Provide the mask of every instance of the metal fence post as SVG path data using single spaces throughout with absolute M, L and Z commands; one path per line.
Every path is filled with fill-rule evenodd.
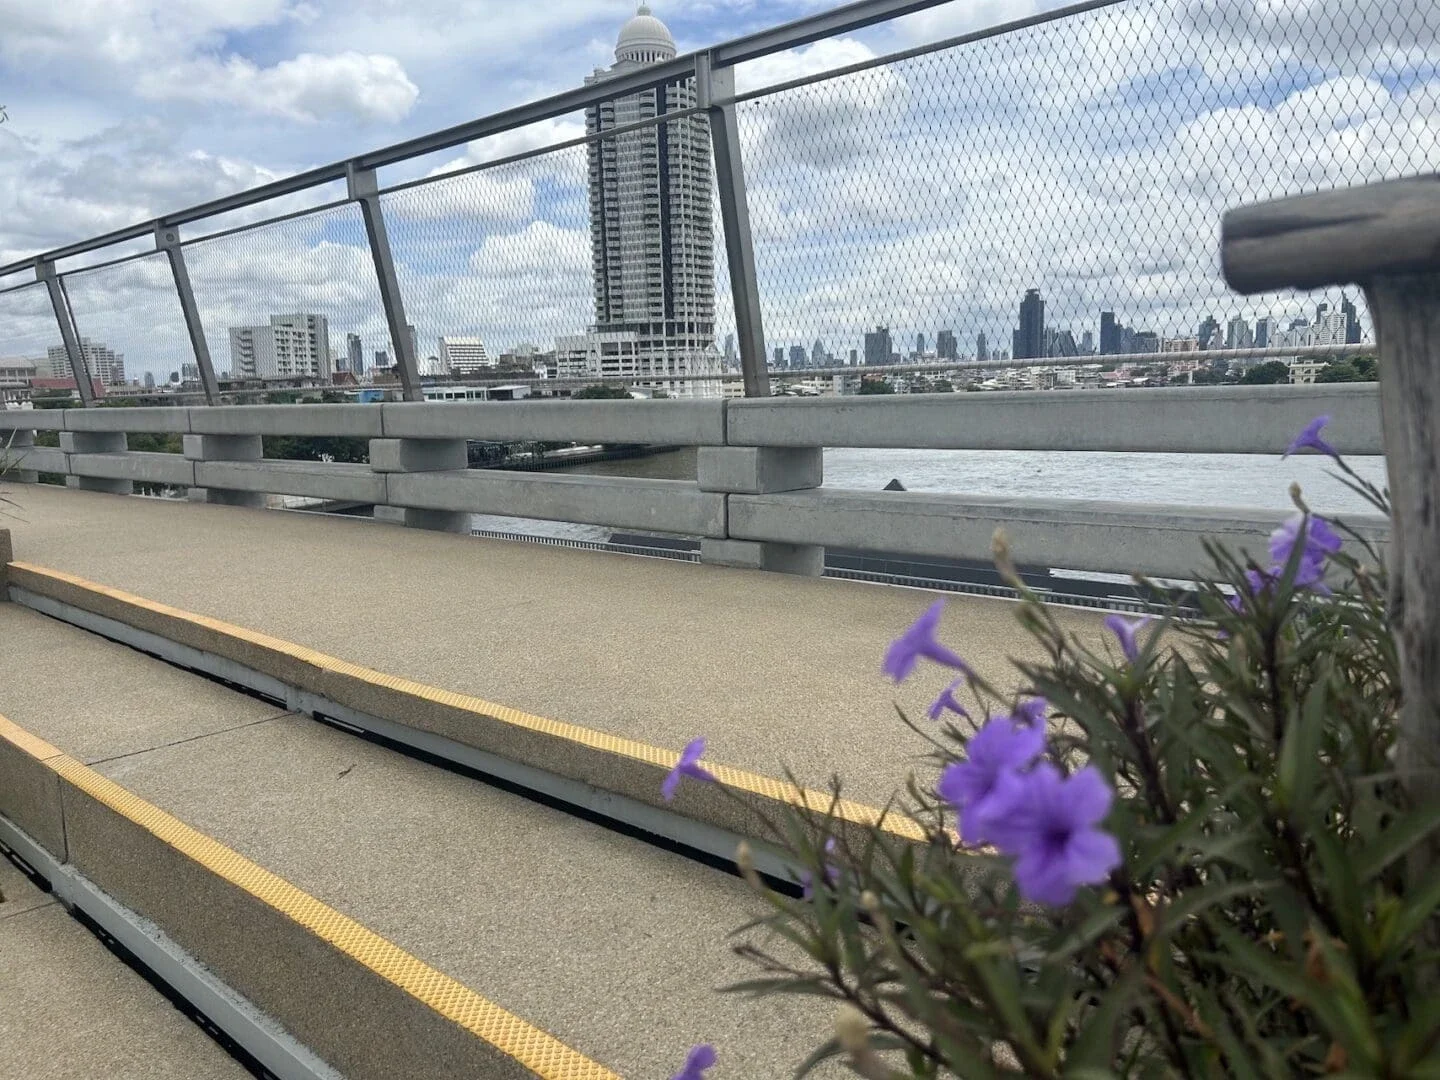
M 347 172 L 348 198 L 359 203 L 375 268 L 405 401 L 418 401 L 423 399 L 418 371 L 418 359 L 415 355 L 378 194 L 378 186 L 374 170 L 352 167 Z
M 737 337 L 746 397 L 770 397 L 763 328 L 735 106 L 729 99 L 734 95 L 734 71 L 732 67 L 712 68 L 708 52 L 696 55 L 697 104 L 705 109 L 709 120 L 718 192 L 735 312 Z
M 41 260 L 36 263 L 36 279 L 45 282 L 71 369 L 77 384 L 77 390 L 83 407 L 91 407 L 95 404 L 93 388 L 80 344 L 79 337 L 63 282 L 56 274 L 53 263 Z
M 155 230 L 155 248 L 167 256 L 171 269 L 193 351 L 199 371 L 207 405 L 218 404 L 219 388 L 185 262 L 177 228 L 157 224 Z

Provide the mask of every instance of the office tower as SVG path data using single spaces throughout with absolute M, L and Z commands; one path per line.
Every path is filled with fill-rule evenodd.
M 1345 344 L 1355 344 L 1361 342 L 1361 330 L 1357 307 L 1348 297 L 1342 295 L 1341 310 L 1346 320 L 1346 331 Z
M 1229 320 L 1226 331 L 1226 348 L 1235 349 L 1252 347 L 1254 340 L 1252 330 L 1247 320 L 1240 316 L 1236 316 Z
M 1038 289 L 1029 289 L 1020 305 L 1019 325 L 1013 334 L 1012 351 L 1016 359 L 1044 357 L 1045 351 L 1044 318 L 1044 303 Z
M 1264 316 L 1256 320 L 1254 332 L 1254 346 L 1258 348 L 1265 348 L 1270 346 L 1276 329 L 1275 320 L 1269 316 Z
M 987 362 L 990 358 L 986 335 L 982 332 L 978 332 L 976 339 L 976 358 L 977 362 Z
M 348 369 L 358 380 L 364 371 L 363 348 L 362 340 L 359 335 L 354 333 L 348 333 L 346 339 Z
M 953 331 L 946 329 L 938 332 L 936 340 L 936 351 L 937 359 L 946 360 L 954 360 L 958 358 L 958 345 Z
M 799 345 L 791 345 L 789 352 L 789 367 L 792 369 L 800 369 L 806 367 L 806 352 L 803 346 Z
M 1119 336 L 1114 311 L 1102 311 L 1100 319 L 1100 345 L 1099 350 L 1102 355 L 1113 355 L 1119 353 Z
M 864 336 L 864 357 L 866 366 L 887 365 L 892 362 L 893 347 L 890 333 L 888 328 L 884 326 L 877 326 L 874 331 L 866 332 Z
M 1200 350 L 1205 350 L 1219 347 L 1218 337 L 1220 328 L 1219 324 L 1213 315 L 1209 315 L 1198 325 L 1197 338 Z

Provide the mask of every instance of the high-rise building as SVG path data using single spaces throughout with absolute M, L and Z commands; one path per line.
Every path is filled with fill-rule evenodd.
M 917 358 L 923 356 L 925 352 L 925 336 L 923 332 L 919 332 L 916 337 L 915 354 Z
M 1016 359 L 1037 358 L 1045 356 L 1044 313 L 1044 303 L 1038 289 L 1028 289 L 1020 305 L 1019 326 L 1013 333 L 1012 352 Z
M 1312 344 L 1317 345 L 1339 345 L 1347 343 L 1348 318 L 1344 310 L 1330 312 L 1327 308 L 1317 319 L 1312 329 Z
M 709 123 L 701 112 L 588 143 L 590 223 L 596 333 L 633 333 L 637 342 L 636 369 L 655 376 L 718 373 L 721 359 L 714 345 L 715 295 Z M 682 80 L 593 105 L 586 112 L 587 133 L 593 134 L 694 108 L 697 98 L 693 80 Z M 596 83 L 674 58 L 677 49 L 668 28 L 642 3 L 620 32 L 613 67 L 596 70 L 585 82 Z M 719 395 L 719 380 L 662 384 L 672 396 Z
M 79 342 L 82 359 L 91 378 L 107 386 L 124 384 L 126 380 L 124 366 L 124 356 L 107 347 L 103 342 L 95 341 L 87 337 L 82 337 Z M 65 348 L 61 345 L 49 347 L 47 351 L 47 364 L 52 378 L 74 378 Z
M 201 376 L 198 364 L 192 363 L 182 363 L 179 374 L 181 382 L 196 385 L 201 384 Z
M 232 373 L 236 378 L 270 380 L 312 379 L 328 381 L 332 376 L 327 320 L 325 316 L 311 313 L 270 315 L 268 325 L 229 328 Z
M 1218 337 L 1220 328 L 1218 322 L 1213 315 L 1207 315 L 1205 319 L 1199 324 L 1196 336 L 1201 350 L 1206 350 L 1219 347 Z
M 376 350 L 373 356 L 372 371 L 391 368 L 392 364 L 387 351 L 385 350 Z
M 1114 311 L 1102 311 L 1100 318 L 1100 353 L 1106 355 L 1113 355 L 1120 353 L 1116 320 Z
M 851 348 L 848 353 L 848 366 L 854 367 L 858 365 L 858 350 Z
M 1346 319 L 1346 333 L 1345 344 L 1355 344 L 1361 342 L 1361 330 L 1357 307 L 1347 296 L 1342 295 L 1341 310 Z
M 1258 348 L 1265 348 L 1270 346 L 1276 329 L 1275 319 L 1269 315 L 1257 319 L 1254 330 L 1254 346 Z
M 153 372 L 145 371 L 143 379 L 143 384 L 146 389 L 153 390 L 157 384 Z
M 1229 320 L 1226 331 L 1225 348 L 1235 349 L 1248 348 L 1253 347 L 1254 339 L 1251 327 L 1247 320 L 1242 316 L 1235 316 Z
M 827 363 L 828 357 L 821 340 L 817 338 L 813 344 L 810 355 L 810 362 L 812 367 L 817 368 L 825 367 Z
M 799 345 L 792 345 L 789 350 L 789 368 L 794 369 L 800 369 L 806 367 L 806 352 L 803 346 Z
M 1133 348 L 1129 351 L 1148 354 L 1161 352 L 1161 342 L 1158 334 L 1153 331 L 1133 331 Z
M 354 333 L 348 333 L 346 339 L 347 362 L 348 370 L 358 380 L 364 372 L 363 347 L 362 341 L 359 335 Z
M 1085 355 L 1092 355 L 1095 351 L 1095 341 L 1093 332 L 1089 330 L 1084 330 L 1082 334 L 1080 345 L 1081 352 Z
M 990 358 L 986 335 L 982 332 L 978 332 L 976 339 L 976 358 L 977 362 L 987 362 Z
M 725 336 L 723 355 L 726 370 L 738 370 L 739 366 L 735 343 L 734 333 L 730 333 Z
M 441 336 L 439 340 L 439 364 L 452 374 L 464 377 L 478 374 L 484 370 L 496 367 L 496 360 L 490 356 L 482 339 L 478 336 L 460 337 Z
M 785 353 L 783 346 L 776 346 L 773 351 L 773 365 L 776 369 L 780 369 L 784 367 Z
M 936 339 L 936 351 L 937 359 L 946 360 L 954 360 L 958 358 L 958 345 L 954 332 L 948 329 L 939 330 Z
M 864 360 L 866 366 L 887 365 L 892 363 L 893 349 L 891 335 L 887 326 L 877 326 L 874 331 L 866 332 L 864 336 Z

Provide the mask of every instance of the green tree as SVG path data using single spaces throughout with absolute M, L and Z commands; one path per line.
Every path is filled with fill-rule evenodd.
M 1351 357 L 1350 364 L 1360 377 L 1362 381 L 1378 381 L 1378 358 L 1372 355 Z
M 368 463 L 368 439 L 356 437 L 320 437 L 266 436 L 263 440 L 263 455 L 268 458 L 283 460 L 316 461 L 327 460 L 348 463 Z
M 1247 385 L 1288 383 L 1289 379 L 1289 368 L 1287 364 L 1277 361 L 1269 361 L 1257 365 L 1247 370 L 1241 377 L 1239 381 Z
M 1212 368 L 1201 367 L 1193 372 L 1190 380 L 1193 385 L 1215 385 L 1222 384 L 1225 380 L 1224 375 L 1217 372 Z
M 1339 361 L 1327 363 L 1316 376 L 1316 383 L 1344 383 L 1364 381 L 1358 371 L 1349 362 Z
M 862 378 L 858 391 L 860 395 L 882 395 L 895 393 L 893 386 L 883 377 L 875 378 Z
M 623 387 L 612 384 L 594 384 L 582 388 L 572 393 L 572 399 L 630 399 L 630 392 Z

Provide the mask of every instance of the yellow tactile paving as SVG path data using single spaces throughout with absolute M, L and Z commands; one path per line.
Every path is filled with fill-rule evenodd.
M 149 803 L 0 715 L 0 737 L 43 763 L 80 790 L 151 833 L 199 865 L 260 900 L 439 1013 L 500 1050 L 546 1080 L 621 1080 L 614 1072 L 575 1051 L 551 1035 L 488 1000 L 345 915 L 203 833 Z
M 637 760 L 668 770 L 679 761 L 679 752 L 565 722 L 546 718 L 464 694 L 448 691 L 401 677 L 385 674 L 278 638 L 150 600 L 61 571 L 17 560 L 8 564 L 15 569 L 59 581 L 153 613 L 186 621 L 232 638 L 279 652 L 312 666 L 485 717 L 548 736 Z M 804 788 L 776 778 L 706 761 L 704 766 L 726 787 L 786 804 L 825 810 L 833 797 L 827 792 Z M 832 811 L 838 819 L 864 826 L 874 825 L 883 816 L 877 807 L 842 799 Z M 926 836 L 921 824 L 894 811 L 883 818 L 886 830 L 899 837 L 922 842 Z

